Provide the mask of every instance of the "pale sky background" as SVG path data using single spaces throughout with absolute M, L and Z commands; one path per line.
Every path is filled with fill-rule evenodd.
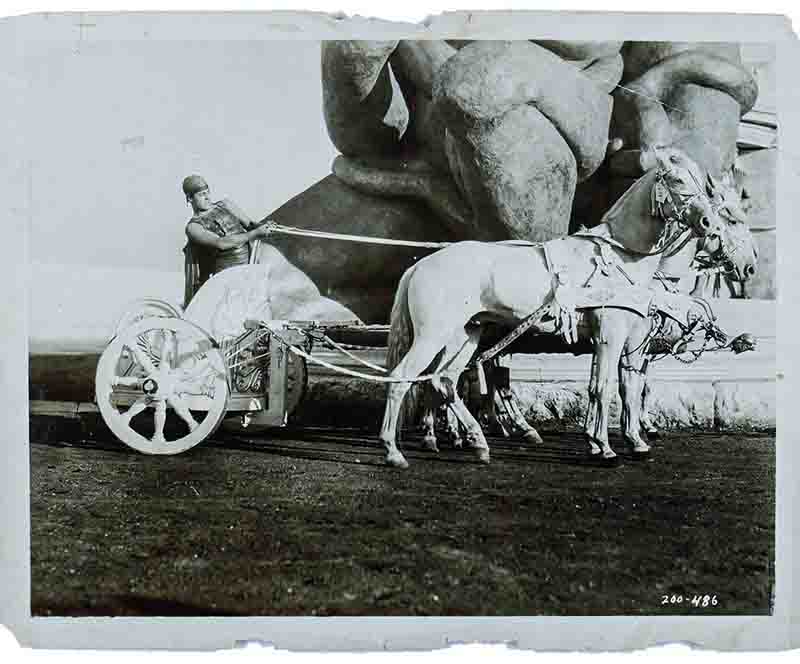
M 48 344 L 54 339 L 71 348 L 83 341 L 105 339 L 117 318 L 133 299 L 148 297 L 182 301 L 184 228 L 191 213 L 179 189 L 184 175 L 200 172 L 210 182 L 214 198 L 230 197 L 253 216 L 260 219 L 328 174 L 336 151 L 326 132 L 322 111 L 319 41 L 296 40 L 288 41 L 189 41 L 71 40 L 40 42 L 29 50 L 18 79 L 8 76 L 12 93 L 6 102 L 24 118 L 8 140 L 23 149 L 28 164 L 7 163 L 21 190 L 29 189 L 25 203 L 13 199 L 12 208 L 31 229 L 30 339 Z M 746 61 L 757 62 L 768 55 L 760 47 L 742 49 Z
M 336 152 L 327 135 L 322 114 L 319 43 L 315 41 L 87 41 L 83 42 L 77 54 L 74 42 L 52 43 L 27 61 L 26 77 L 30 86 L 26 111 L 28 123 L 26 150 L 30 160 L 31 232 L 31 261 L 170 270 L 181 269 L 185 222 L 191 214 L 179 188 L 186 174 L 199 173 L 207 177 L 215 197 L 230 196 L 254 217 L 261 218 L 326 175 Z
M 261 218 L 329 173 L 336 152 L 323 125 L 319 41 L 152 41 L 83 41 L 77 54 L 74 41 L 47 44 L 26 61 L 27 91 L 25 145 L 30 175 L 29 211 L 31 275 L 30 334 L 33 352 L 54 346 L 75 350 L 104 340 L 131 301 L 145 296 L 182 301 L 184 228 L 192 212 L 183 199 L 180 185 L 185 174 L 204 174 L 215 197 L 230 197 L 255 218 Z
M 335 150 L 326 133 L 321 107 L 320 45 L 312 41 L 206 42 L 122 41 L 88 41 L 75 54 L 75 42 L 57 44 L 29 61 L 30 100 L 29 133 L 32 185 L 31 261 L 38 262 L 76 263 L 103 266 L 182 270 L 185 224 L 191 213 L 179 190 L 183 176 L 194 172 L 206 176 L 215 197 L 230 196 L 252 215 L 260 218 L 329 173 Z

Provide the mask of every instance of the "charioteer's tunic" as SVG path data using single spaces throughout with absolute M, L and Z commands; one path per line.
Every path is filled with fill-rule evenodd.
M 248 243 L 226 250 L 219 250 L 207 246 L 194 243 L 189 240 L 184 248 L 185 260 L 185 285 L 184 306 L 186 306 L 197 291 L 210 277 L 226 268 L 249 264 L 251 247 Z M 215 203 L 212 208 L 191 218 L 188 223 L 198 223 L 206 230 L 220 237 L 246 233 L 247 229 L 237 215 L 231 209 L 223 199 Z

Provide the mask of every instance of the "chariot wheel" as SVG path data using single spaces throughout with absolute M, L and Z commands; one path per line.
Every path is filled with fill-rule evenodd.
M 128 307 L 117 320 L 114 328 L 116 336 L 134 324 L 146 318 L 158 317 L 173 318 L 182 318 L 182 311 L 179 307 L 167 301 L 154 298 L 142 298 L 129 303 Z
M 288 358 L 287 395 L 286 405 L 288 417 L 291 417 L 292 413 L 297 409 L 307 393 L 308 385 L 308 374 L 307 363 L 305 359 L 287 350 Z
M 190 322 L 177 318 L 150 317 L 139 321 L 119 332 L 101 355 L 96 372 L 95 389 L 97 405 L 107 426 L 123 443 L 143 453 L 157 455 L 168 455 L 180 453 L 200 443 L 215 431 L 225 414 L 229 393 L 227 364 L 215 342 L 201 329 Z

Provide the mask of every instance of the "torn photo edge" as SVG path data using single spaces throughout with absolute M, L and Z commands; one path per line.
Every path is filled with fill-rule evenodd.
M 10 260 L 0 261 L 3 351 L 0 357 L 0 387 L 6 455 L 2 470 L 0 505 L 5 532 L 0 540 L 0 587 L 4 588 L 0 617 L 23 647 L 52 648 L 213 650 L 231 648 L 238 642 L 256 640 L 294 651 L 422 650 L 469 642 L 506 643 L 516 648 L 546 651 L 602 651 L 639 649 L 670 642 L 681 642 L 719 650 L 774 650 L 800 647 L 800 600 L 795 584 L 795 535 L 800 529 L 797 505 L 800 493 L 793 470 L 800 461 L 800 453 L 794 443 L 800 430 L 791 418 L 791 395 L 800 393 L 800 383 L 794 370 L 798 349 L 794 329 L 800 318 L 792 307 L 800 280 L 800 261 L 792 260 L 793 240 L 798 234 L 790 223 L 784 224 L 778 257 L 780 290 L 778 319 L 776 579 L 773 615 L 761 617 L 625 617 L 381 618 L 34 618 L 30 617 L 28 392 L 28 343 L 30 218 L 25 211 L 25 183 L 9 171 L 1 175 L 8 184 L 4 238 Z M 122 40 L 138 38 L 146 29 L 154 40 L 181 40 L 191 24 L 192 40 L 360 39 L 494 39 L 649 40 L 772 42 L 776 48 L 781 129 L 777 214 L 791 215 L 800 177 L 800 96 L 794 71 L 800 62 L 800 48 L 788 20 L 778 16 L 537 12 L 446 13 L 418 25 L 297 12 L 193 14 L 179 13 L 104 14 L 92 32 L 91 39 Z M 4 60 L 46 46 L 49 40 L 75 40 L 78 14 L 29 15 L 0 22 Z M 4 168 L 15 169 L 26 162 L 24 137 L 14 135 L 15 114 L 24 112 L 24 81 L 4 79 L 16 101 L 5 105 L 5 121 L 12 143 Z

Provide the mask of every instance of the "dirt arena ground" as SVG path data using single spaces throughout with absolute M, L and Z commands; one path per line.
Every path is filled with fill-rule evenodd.
M 535 447 L 504 440 L 490 440 L 494 459 L 488 468 L 474 462 L 469 451 L 445 450 L 438 456 L 416 450 L 414 440 L 404 444 L 412 467 L 404 472 L 385 467 L 373 434 L 353 431 L 283 430 L 266 440 L 218 439 L 175 457 L 149 457 L 135 453 L 109 438 L 89 441 L 70 435 L 31 436 L 32 614 L 42 616 L 129 615 L 455 615 L 764 614 L 770 611 L 774 553 L 775 440 L 769 435 L 673 434 L 656 444 L 654 457 L 642 463 L 624 455 L 621 467 L 607 469 L 588 462 L 578 433 L 545 435 L 545 444 Z

